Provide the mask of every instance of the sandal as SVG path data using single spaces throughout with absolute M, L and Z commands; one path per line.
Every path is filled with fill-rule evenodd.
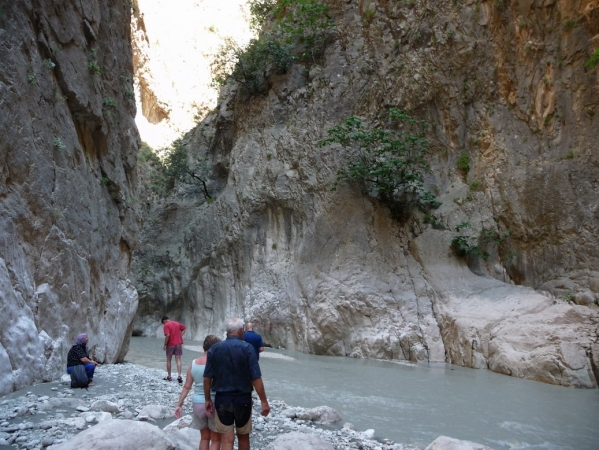
M 183 380 L 181 376 L 180 375 L 177 379 L 178 383 L 181 384 L 183 383 Z
M 168 381 L 172 381 L 172 380 L 171 376 L 166 376 L 168 377 L 164 377 L 163 380 Z

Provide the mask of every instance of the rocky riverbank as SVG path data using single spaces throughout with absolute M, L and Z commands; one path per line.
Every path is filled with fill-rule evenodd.
M 65 375 L 62 380 L 33 386 L 26 390 L 16 392 L 0 400 L 0 448 L 27 450 L 83 448 L 77 441 L 85 438 L 88 448 L 114 448 L 106 445 L 106 436 L 117 440 L 119 448 L 138 448 L 143 436 L 153 435 L 151 447 L 143 443 L 143 448 L 195 450 L 199 442 L 199 432 L 191 427 L 191 395 L 185 401 L 183 418 L 177 421 L 172 416 L 181 388 L 179 383 L 163 381 L 164 371 L 131 364 L 99 366 L 94 379 L 95 385 L 87 389 L 70 389 L 70 378 Z M 325 449 L 401 450 L 415 447 L 384 440 L 380 441 L 372 439 L 374 430 L 356 431 L 352 425 L 341 420 L 331 408 L 323 407 L 310 410 L 288 406 L 283 401 L 271 400 L 271 414 L 265 418 L 259 416 L 259 402 L 255 404 L 252 449 L 285 449 L 290 448 Z M 94 444 L 95 440 L 104 442 L 103 446 Z

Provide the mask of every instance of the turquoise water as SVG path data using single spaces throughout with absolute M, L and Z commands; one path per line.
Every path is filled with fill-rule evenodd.
M 380 361 L 308 355 L 292 351 L 266 349 L 266 355 L 259 360 L 268 397 L 282 400 L 293 406 L 311 407 L 327 405 L 336 409 L 346 422 L 350 422 L 360 431 L 373 428 L 376 437 L 416 445 L 423 448 L 440 435 L 482 443 L 496 449 L 554 449 L 599 450 L 599 390 L 585 390 L 560 387 L 501 375 L 485 370 L 474 370 L 443 364 L 434 364 L 413 366 Z M 165 358 L 160 338 L 136 337 L 131 340 L 127 361 L 150 367 L 165 368 Z M 185 371 L 191 361 L 198 353 L 185 348 L 183 358 Z M 187 341 L 186 346 L 200 346 L 200 343 Z

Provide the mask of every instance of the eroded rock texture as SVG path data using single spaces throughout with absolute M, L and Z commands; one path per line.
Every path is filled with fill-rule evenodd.
M 124 358 L 132 319 L 137 307 L 137 292 L 127 279 L 132 251 L 138 246 L 137 218 L 133 209 L 136 162 L 139 139 L 133 120 L 134 113 L 129 2 L 108 0 L 48 2 L 47 0 L 3 2 L 0 7 L 0 231 L 0 395 L 33 383 L 54 378 L 65 371 L 67 353 L 76 334 L 87 331 L 92 355 L 99 361 L 114 362 Z
M 234 90 L 224 93 L 218 110 L 185 138 L 193 152 L 210 155 L 214 164 L 213 203 L 204 203 L 200 192 L 184 188 L 154 209 L 146 225 L 145 242 L 134 264 L 141 301 L 136 329 L 140 333 L 154 334 L 163 311 L 186 323 L 196 338 L 221 330 L 228 317 L 238 316 L 253 320 L 268 344 L 322 354 L 449 362 L 562 385 L 597 387 L 598 361 L 599 230 L 598 69 L 583 66 L 599 45 L 599 3 L 591 1 L 436 1 L 396 2 L 328 1 L 337 27 L 322 63 L 307 67 L 297 64 L 286 75 L 274 77 L 268 94 L 246 98 Z M 431 122 L 431 173 L 426 183 L 444 204 L 426 219 L 418 214 L 403 224 L 393 219 L 386 207 L 347 184 L 332 192 L 331 187 L 349 152 L 338 146 L 316 147 L 316 142 L 326 136 L 326 130 L 354 113 L 371 125 L 380 124 L 391 106 L 401 108 Z M 474 238 L 481 254 L 462 261 L 450 249 L 451 239 L 459 234 Z M 457 161 L 463 154 L 469 159 L 469 170 L 458 170 Z M 467 221 L 470 226 L 454 231 Z

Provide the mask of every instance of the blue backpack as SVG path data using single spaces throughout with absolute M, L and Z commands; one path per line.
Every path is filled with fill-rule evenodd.
M 70 374 L 71 380 L 71 388 L 83 388 L 87 389 L 90 381 L 83 365 L 77 365 L 72 367 L 73 368 Z

